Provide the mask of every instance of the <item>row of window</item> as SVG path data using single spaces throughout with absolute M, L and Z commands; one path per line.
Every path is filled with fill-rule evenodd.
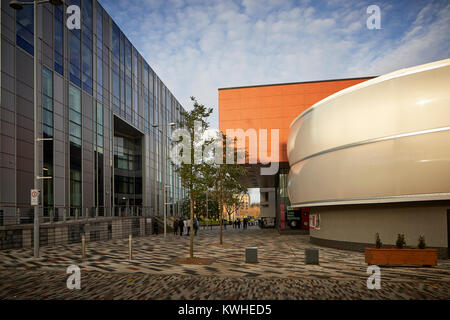
M 152 130 L 146 121 L 153 125 L 154 119 L 159 119 L 157 106 L 161 103 L 162 110 L 171 109 L 162 113 L 162 121 L 167 122 L 167 112 L 171 119 L 172 108 L 179 112 L 182 108 L 179 104 L 156 76 L 146 62 L 140 63 L 138 53 L 114 22 L 112 25 L 113 73 L 112 89 L 114 97 L 113 101 L 115 112 L 122 115 L 136 125 L 141 126 L 137 107 L 140 96 L 148 96 L 148 102 L 145 98 L 144 124 L 143 129 L 147 132 Z M 82 26 L 81 31 L 76 29 L 69 31 L 69 77 L 70 81 L 93 96 L 93 5 L 92 0 L 70 0 L 66 5 L 76 5 L 81 7 L 82 17 Z M 33 6 L 24 6 L 24 9 L 16 12 L 16 40 L 17 45 L 33 55 Z M 62 75 L 64 74 L 64 6 L 54 6 L 54 70 Z M 97 3 L 96 17 L 97 37 L 96 49 L 97 89 L 98 100 L 102 102 L 103 70 L 103 8 Z M 142 85 L 138 80 L 138 70 L 142 70 Z M 139 94 L 139 84 L 143 93 Z M 156 115 L 152 114 L 155 109 Z

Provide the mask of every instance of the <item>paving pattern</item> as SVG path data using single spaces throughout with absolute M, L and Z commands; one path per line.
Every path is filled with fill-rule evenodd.
M 214 246 L 218 241 L 218 230 L 200 230 L 195 239 L 195 256 L 214 259 L 210 265 L 178 265 L 171 262 L 175 257 L 187 257 L 189 252 L 189 237 L 169 235 L 165 238 L 161 235 L 137 238 L 133 242 L 133 260 L 128 262 L 128 239 L 88 243 L 86 261 L 81 260 L 81 245 L 77 244 L 42 248 L 40 258 L 34 260 L 31 249 L 14 249 L 0 251 L 0 298 L 7 299 L 450 299 L 450 260 L 439 260 L 437 268 L 410 267 L 381 268 L 382 290 L 368 290 L 366 284 L 368 275 L 363 253 L 359 253 L 316 246 L 309 243 L 309 237 L 301 235 L 279 235 L 276 231 L 253 228 L 246 230 L 228 228 L 224 233 L 224 242 L 233 246 Z M 82 270 L 82 290 L 68 290 L 66 286 L 66 267 L 77 264 Z M 320 253 L 320 265 L 304 265 L 304 248 L 317 247 Z M 258 247 L 258 264 L 247 264 L 244 260 L 245 247 Z

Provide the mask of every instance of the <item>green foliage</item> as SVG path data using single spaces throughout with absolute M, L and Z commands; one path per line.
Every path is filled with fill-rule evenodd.
M 208 186 L 212 191 L 213 196 L 217 199 L 219 210 L 219 219 L 221 226 L 224 218 L 224 207 L 230 210 L 235 210 L 242 206 L 242 195 L 247 193 L 247 188 L 239 181 L 242 177 L 247 175 L 247 170 L 244 165 L 237 164 L 237 158 L 238 150 L 233 146 L 227 149 L 227 137 L 221 132 L 219 132 L 217 138 L 218 143 L 222 143 L 221 149 L 217 148 L 214 150 L 214 154 L 210 154 L 209 157 L 217 160 L 221 160 L 222 163 L 212 163 L 205 172 L 208 183 Z M 235 161 L 230 164 L 226 162 L 227 155 L 231 155 Z M 220 230 L 220 243 L 223 244 L 222 235 L 222 227 Z M 246 157 L 247 153 L 243 152 L 243 153 Z M 230 217 L 230 212 L 227 213 Z M 218 154 L 215 152 L 221 152 Z
M 198 194 L 195 198 L 194 215 L 199 219 L 205 219 L 208 217 L 211 219 L 218 219 L 219 215 L 219 208 L 217 199 L 216 199 L 210 195 L 208 197 L 208 215 L 206 209 L 206 192 Z M 182 202 L 182 212 L 183 216 L 190 217 L 190 198 L 185 198 Z
M 382 247 L 382 243 L 380 239 L 379 233 L 376 233 L 376 240 L 375 244 L 376 248 L 380 248 Z
M 183 187 L 187 189 L 194 199 L 201 193 L 206 190 L 205 170 L 208 170 L 209 164 L 203 161 L 200 163 L 195 163 L 194 159 L 195 151 L 199 147 L 203 152 L 207 146 L 212 142 L 210 141 L 205 141 L 200 144 L 194 138 L 203 136 L 204 133 L 209 127 L 207 119 L 213 111 L 212 107 L 208 109 L 203 105 L 199 104 L 195 98 L 191 97 L 194 105 L 192 110 L 187 112 L 183 111 L 181 113 L 182 120 L 179 123 L 180 128 L 186 129 L 189 133 L 190 137 L 190 163 L 183 163 L 176 167 L 176 171 L 179 173 Z M 202 125 L 198 127 L 195 126 L 196 122 Z
M 396 247 L 400 249 L 404 248 L 406 245 L 405 237 L 404 234 L 398 234 L 397 240 L 396 243 Z
M 185 129 L 189 135 L 190 139 L 190 154 L 186 155 L 191 161 L 184 161 L 176 166 L 176 171 L 180 176 L 183 187 L 186 188 L 189 194 L 189 213 L 191 228 L 193 230 L 194 211 L 196 200 L 207 188 L 208 181 L 205 174 L 208 170 L 209 164 L 204 161 L 195 161 L 195 154 L 203 154 L 198 151 L 203 152 L 207 146 L 212 142 L 210 141 L 197 141 L 196 138 L 203 137 L 204 133 L 209 127 L 207 120 L 213 111 L 213 108 L 207 108 L 203 105 L 199 104 L 195 98 L 191 97 L 193 104 L 193 109 L 187 112 L 183 111 L 181 115 L 182 120 L 179 123 L 180 128 Z M 190 257 L 194 258 L 194 249 L 193 232 L 190 233 Z M 182 153 L 187 151 L 182 149 Z
M 425 249 L 426 245 L 425 241 L 425 237 L 422 235 L 421 235 L 418 240 L 418 248 L 423 249 Z

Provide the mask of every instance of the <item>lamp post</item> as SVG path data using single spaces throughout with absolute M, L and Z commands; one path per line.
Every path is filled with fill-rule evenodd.
M 38 61 L 37 54 L 38 56 L 38 40 L 37 5 L 47 3 L 57 6 L 64 4 L 62 0 L 46 0 L 25 2 L 12 0 L 8 3 L 10 7 L 15 10 L 22 10 L 25 5 L 33 5 L 34 23 L 34 90 L 34 161 L 34 189 L 39 189 L 39 184 L 38 180 L 50 178 L 48 177 L 39 177 L 39 164 L 38 157 L 39 155 L 38 142 L 46 140 L 53 140 L 51 139 L 38 138 L 38 123 L 37 119 L 38 113 L 38 105 L 37 101 L 38 95 L 37 85 Z M 34 205 L 34 257 L 39 258 L 39 210 L 38 205 Z
M 166 194 L 166 190 L 165 192 L 166 184 L 166 179 L 165 172 L 166 162 L 167 162 L 165 149 L 164 144 L 164 140 L 167 135 L 167 131 L 168 127 L 172 127 L 176 125 L 176 123 L 172 122 L 171 123 L 165 124 L 155 124 L 151 125 L 155 128 L 160 127 L 164 128 L 163 129 L 163 137 L 162 135 L 161 140 L 162 164 L 162 182 L 163 202 L 164 226 L 164 237 L 166 237 L 167 229 L 167 221 Z

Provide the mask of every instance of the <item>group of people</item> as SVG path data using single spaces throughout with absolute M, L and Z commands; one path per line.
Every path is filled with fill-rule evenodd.
M 190 219 L 186 218 L 182 218 L 178 219 L 175 219 L 173 223 L 174 236 L 175 235 L 179 234 L 180 236 L 185 235 L 190 235 L 190 228 L 191 230 L 190 223 Z M 195 217 L 193 221 L 194 235 L 197 235 L 198 227 L 198 221 Z
M 248 218 L 244 217 L 242 220 L 242 221 L 240 220 L 242 219 L 238 218 L 234 221 L 233 222 L 233 228 L 239 228 L 239 230 L 241 226 L 241 222 L 243 226 L 243 229 L 247 229 L 249 221 L 248 222 Z

